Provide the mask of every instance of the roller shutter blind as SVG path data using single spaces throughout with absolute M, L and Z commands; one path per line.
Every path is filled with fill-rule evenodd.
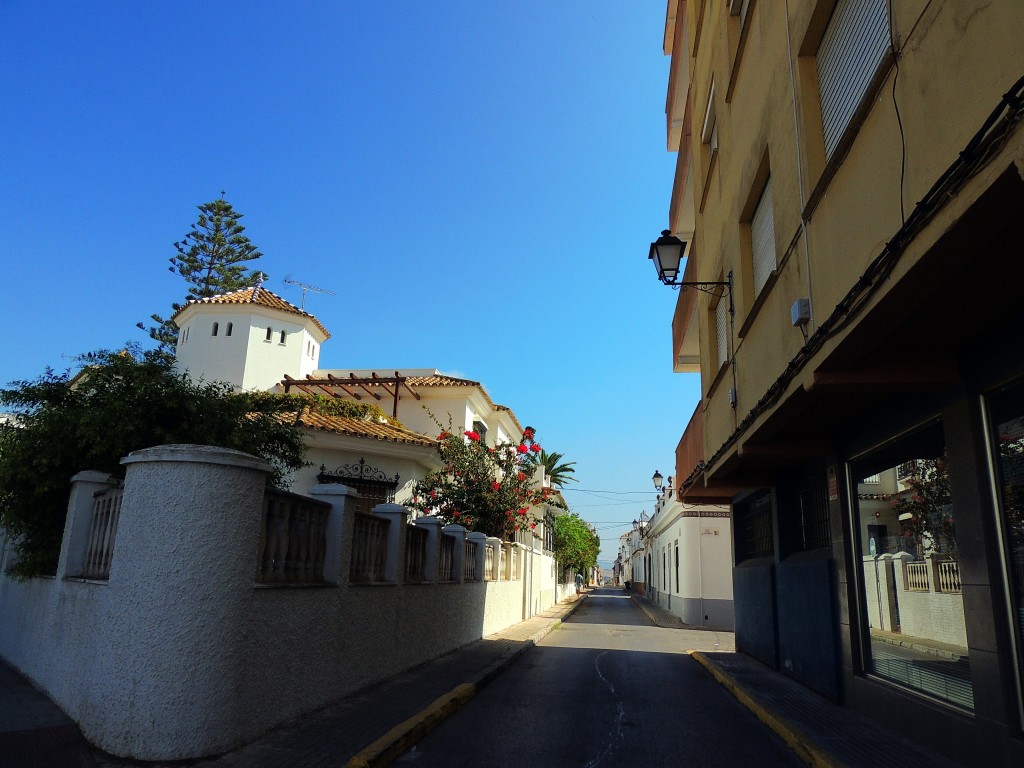
M 817 64 L 826 159 L 830 159 L 879 68 L 890 49 L 890 41 L 886 0 L 838 0 L 819 47 L 816 60 Z
M 715 310 L 715 320 L 718 369 L 728 360 L 728 298 L 725 296 L 721 296 Z
M 761 292 L 776 267 L 776 257 L 773 212 L 771 196 L 771 178 L 766 183 L 760 199 L 755 209 L 751 222 L 751 242 L 754 289 L 755 296 Z

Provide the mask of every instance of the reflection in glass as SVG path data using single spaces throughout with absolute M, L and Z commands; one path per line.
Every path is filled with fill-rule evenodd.
M 1016 627 L 1019 654 L 1020 644 L 1024 638 L 1024 393 L 1019 389 L 1009 397 L 1003 397 L 995 403 L 995 420 L 996 460 L 998 473 L 1002 522 L 1007 551 L 1007 560 L 1011 585 L 1010 596 Z
M 876 451 L 853 464 L 853 477 L 857 484 L 856 514 L 869 635 L 867 669 L 872 673 L 970 710 L 974 705 L 956 539 L 955 514 L 951 498 L 941 423 L 937 423 Z

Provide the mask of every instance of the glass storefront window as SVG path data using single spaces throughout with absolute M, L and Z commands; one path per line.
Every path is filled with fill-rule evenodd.
M 992 406 L 994 451 L 999 495 L 999 506 L 1009 574 L 1011 608 L 1015 630 L 1019 663 L 1024 655 L 1024 539 L 1024 387 L 1018 387 L 992 400 Z
M 858 530 L 859 574 L 868 626 L 866 671 L 971 711 L 974 704 L 956 540 L 956 513 L 951 498 L 942 425 L 937 422 L 879 448 L 851 463 L 852 479 L 856 485 L 855 514 Z

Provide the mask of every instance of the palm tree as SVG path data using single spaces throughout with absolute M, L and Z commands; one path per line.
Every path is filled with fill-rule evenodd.
M 531 459 L 534 464 L 541 465 L 545 468 L 545 474 L 553 486 L 561 488 L 567 483 L 576 481 L 575 477 L 570 477 L 574 472 L 575 462 L 560 463 L 565 455 L 554 451 L 550 453 L 542 449 L 539 454 L 531 454 Z

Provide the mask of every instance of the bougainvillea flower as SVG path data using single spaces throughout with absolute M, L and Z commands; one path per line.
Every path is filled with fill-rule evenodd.
M 480 436 L 477 432 L 473 431 L 467 431 L 463 434 L 470 440 L 473 441 L 480 441 Z
M 522 472 L 519 472 L 517 476 L 518 481 L 522 481 L 526 480 L 526 474 Z
M 535 529 L 537 524 L 536 522 L 531 522 L 530 524 L 530 528 L 533 529 Z
M 445 431 L 443 431 L 438 435 L 438 440 L 443 440 L 451 436 L 449 432 Z
M 493 481 L 491 484 L 491 488 L 496 491 L 500 489 L 501 486 L 499 482 Z
M 527 514 L 528 510 L 527 508 L 522 508 L 520 509 L 519 510 L 519 515 L 524 516 Z
M 524 444 L 519 444 L 516 449 L 518 454 L 523 454 L 527 453 L 528 449 Z
M 541 446 L 536 443 L 532 443 L 529 449 L 530 450 L 535 453 L 539 453 L 541 450 Z

